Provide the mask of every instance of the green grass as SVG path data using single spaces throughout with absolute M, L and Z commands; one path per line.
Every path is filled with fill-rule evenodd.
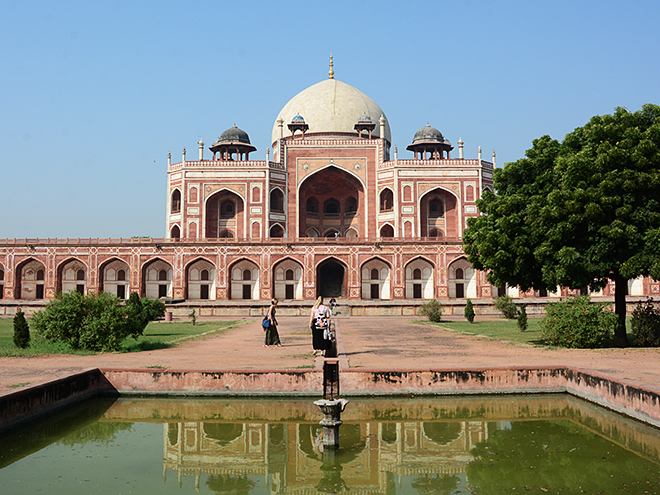
M 542 344 L 540 333 L 540 326 L 541 318 L 528 318 L 528 328 L 524 333 L 518 329 L 517 320 L 495 319 L 481 320 L 477 317 L 473 323 L 461 320 L 451 321 L 442 321 L 433 325 L 447 328 L 457 331 L 475 335 L 480 335 L 499 340 L 510 341 L 537 346 Z
M 212 335 L 218 335 L 242 323 L 238 321 L 203 321 L 193 325 L 189 322 L 159 322 L 150 322 L 143 335 L 137 339 L 127 339 L 123 342 L 121 352 L 137 352 L 172 347 L 192 339 L 203 338 Z M 45 341 L 30 328 L 31 337 L 30 346 L 26 349 L 16 348 L 13 342 L 13 318 L 0 318 L 0 357 L 11 357 L 18 356 L 27 357 L 40 355 L 57 354 L 94 355 L 94 352 L 79 350 L 74 350 L 67 345 L 60 343 L 53 343 Z

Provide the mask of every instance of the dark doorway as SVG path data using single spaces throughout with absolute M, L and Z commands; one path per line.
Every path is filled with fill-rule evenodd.
M 285 299 L 294 299 L 294 285 L 290 284 L 286 284 L 288 285 L 285 285 Z
M 252 297 L 252 290 L 251 284 L 244 284 L 243 287 L 243 295 L 242 293 L 243 299 L 251 299 Z
M 413 285 L 413 298 L 417 299 L 421 299 L 422 297 L 422 284 L 416 283 L 414 284 Z
M 126 298 L 126 286 L 124 285 L 118 285 L 117 288 L 117 297 L 122 300 Z
M 160 298 L 167 297 L 167 285 L 165 284 L 159 284 L 158 289 L 158 297 Z
M 37 285 L 36 288 L 36 299 L 44 299 L 44 286 L 42 285 Z
M 456 298 L 464 298 L 464 284 L 462 283 L 456 283 Z
M 205 300 L 209 299 L 209 286 L 208 284 L 204 284 L 200 286 L 200 299 L 205 299 Z
M 318 295 L 326 298 L 335 297 L 344 297 L 344 277 L 345 271 L 343 265 L 337 261 L 332 259 L 324 262 L 317 268 L 317 291 Z
M 77 284 L 76 287 L 76 292 L 77 292 L 82 295 L 84 294 L 84 285 L 80 284 Z
M 371 284 L 371 299 L 379 299 L 379 284 Z

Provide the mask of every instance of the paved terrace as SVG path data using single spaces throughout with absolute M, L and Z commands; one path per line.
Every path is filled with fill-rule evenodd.
M 409 370 L 494 368 L 512 366 L 573 366 L 609 374 L 618 379 L 641 383 L 660 392 L 660 349 L 553 350 L 497 341 L 477 336 L 471 336 L 419 323 L 408 317 L 338 317 L 337 322 L 338 346 L 341 370 Z M 174 348 L 137 353 L 109 354 L 90 356 L 53 356 L 29 358 L 0 358 L 0 397 L 26 386 L 32 386 L 92 368 L 132 369 L 141 368 L 163 368 L 175 370 L 197 370 L 214 371 L 321 369 L 323 358 L 312 358 L 310 333 L 307 327 L 308 318 L 281 316 L 279 330 L 284 347 L 263 347 L 263 332 L 260 326 L 261 318 L 245 318 L 245 323 L 220 335 L 189 342 Z

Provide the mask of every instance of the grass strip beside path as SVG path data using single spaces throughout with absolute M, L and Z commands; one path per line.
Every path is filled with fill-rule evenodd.
M 137 352 L 172 347 L 189 340 L 199 338 L 204 338 L 210 335 L 218 335 L 243 323 L 242 321 L 198 321 L 196 326 L 189 322 L 169 322 L 159 321 L 149 323 L 143 335 L 136 340 L 128 338 L 122 344 L 122 352 Z M 40 355 L 57 354 L 91 355 L 96 354 L 93 352 L 73 349 L 66 344 L 46 342 L 31 327 L 30 332 L 31 336 L 30 345 L 27 349 L 20 349 L 15 347 L 13 341 L 13 318 L 0 318 L 0 357 L 28 357 Z
M 481 319 L 476 318 L 473 324 L 462 320 L 444 320 L 433 325 L 451 330 L 474 335 L 478 335 L 494 339 L 513 342 L 535 346 L 543 346 L 544 344 L 541 339 L 540 328 L 541 318 L 528 318 L 528 328 L 525 332 L 521 332 L 517 325 L 517 320 L 495 319 Z

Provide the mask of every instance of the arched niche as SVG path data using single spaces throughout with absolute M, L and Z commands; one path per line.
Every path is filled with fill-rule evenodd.
M 171 265 L 167 262 L 159 258 L 157 258 L 145 264 L 142 269 L 143 285 L 144 295 L 151 299 L 172 298 L 172 277 L 173 273 Z
M 102 290 L 116 296 L 120 299 L 126 299 L 129 297 L 130 281 L 130 269 L 128 263 L 118 258 L 114 258 L 102 264 L 100 268 L 100 275 L 102 282 Z
M 45 293 L 45 287 L 46 269 L 43 263 L 35 259 L 30 258 L 23 261 L 17 265 L 15 280 L 16 281 L 15 294 L 19 295 L 20 299 L 32 300 L 44 299 Z
M 193 300 L 216 300 L 216 272 L 215 265 L 206 259 L 197 259 L 189 264 L 186 269 L 186 298 Z
M 287 258 L 275 264 L 273 270 L 274 292 L 274 297 L 280 300 L 299 300 L 303 299 L 303 266 L 295 260 Z
M 88 270 L 86 264 L 75 258 L 63 262 L 58 266 L 56 286 L 57 291 L 62 293 L 77 292 L 83 295 L 87 293 L 87 274 Z
M 230 276 L 230 298 L 238 300 L 258 300 L 260 287 L 259 282 L 259 267 L 253 262 L 247 259 L 243 259 L 232 264 L 229 270 Z
M 406 286 L 406 299 L 434 299 L 434 266 L 427 260 L 423 258 L 416 258 L 408 263 L 405 270 Z
M 423 237 L 431 237 L 431 232 L 441 232 L 448 237 L 457 237 L 460 235 L 459 230 L 459 224 L 458 201 L 456 196 L 445 189 L 440 188 L 436 188 L 422 195 L 419 201 L 420 221 L 420 235 Z
M 378 258 L 374 258 L 364 263 L 361 269 L 361 289 L 362 299 L 382 299 L 387 300 L 391 299 L 390 278 L 391 270 L 389 264 Z
M 206 229 L 205 237 L 209 238 L 234 237 L 240 238 L 245 237 L 244 226 L 245 218 L 244 205 L 244 201 L 242 197 L 232 191 L 225 189 L 216 192 L 207 199 L 205 207 L 206 219 L 205 225 Z
M 357 177 L 346 171 L 335 166 L 328 166 L 317 171 L 305 179 L 300 185 L 298 190 L 299 204 L 298 235 L 304 237 L 311 227 L 318 232 L 325 232 L 332 228 L 336 229 L 340 233 L 346 231 L 355 221 L 360 226 L 364 220 L 364 212 L 360 205 L 364 204 L 365 190 L 363 185 Z
M 477 280 L 476 273 L 471 264 L 467 259 L 461 257 L 448 265 L 448 294 L 449 298 L 477 298 Z

